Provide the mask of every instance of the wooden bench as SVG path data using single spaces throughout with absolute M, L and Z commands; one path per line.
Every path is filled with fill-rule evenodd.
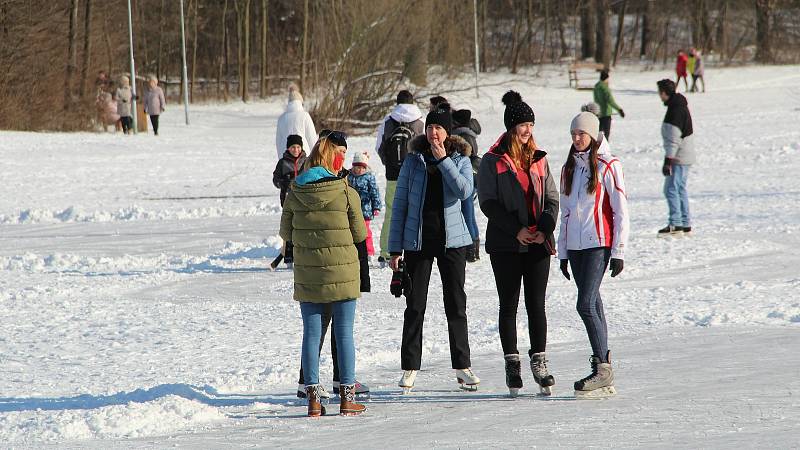
M 605 68 L 603 64 L 590 62 L 574 62 L 569 65 L 568 71 L 569 79 L 569 86 L 573 87 L 577 90 L 585 90 L 592 89 L 594 84 L 594 80 L 598 78 L 596 74 Z M 580 85 L 580 79 L 588 79 L 592 80 L 592 84 L 583 86 Z

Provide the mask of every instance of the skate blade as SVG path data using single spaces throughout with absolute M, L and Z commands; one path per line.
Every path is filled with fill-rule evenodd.
M 614 396 L 617 393 L 614 386 L 609 386 L 587 391 L 575 391 L 575 397 L 578 399 L 602 399 Z
M 459 385 L 459 389 L 466 391 L 473 392 L 478 390 L 478 385 L 476 384 L 463 384 L 463 382 L 462 381 Z
M 515 398 L 519 396 L 519 388 L 509 388 L 509 395 L 511 398 Z
M 551 396 L 552 394 L 552 390 L 551 386 L 540 386 L 540 391 L 538 395 L 543 396 Z
M 413 387 L 414 386 L 408 387 L 401 386 L 403 395 L 408 395 L 412 393 Z

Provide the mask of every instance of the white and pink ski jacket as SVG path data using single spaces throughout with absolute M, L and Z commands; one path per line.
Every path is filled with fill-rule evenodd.
M 567 196 L 563 194 L 564 173 L 562 168 L 562 185 L 560 198 L 561 218 L 557 247 L 558 257 L 566 260 L 568 250 L 580 250 L 599 247 L 610 247 L 612 258 L 624 259 L 624 251 L 627 244 L 629 231 L 629 218 L 623 171 L 621 162 L 611 154 L 607 141 L 603 137 L 598 153 L 598 186 L 593 194 L 588 194 L 586 188 L 589 177 L 589 152 L 575 153 L 575 168 L 572 183 L 571 195 Z

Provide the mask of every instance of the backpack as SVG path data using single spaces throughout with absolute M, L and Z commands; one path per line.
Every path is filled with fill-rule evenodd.
M 387 170 L 387 178 L 396 179 L 405 158 L 408 152 L 408 143 L 415 135 L 410 123 L 398 122 L 391 118 L 389 119 L 396 125 L 391 134 L 384 141 L 382 145 L 381 151 Z

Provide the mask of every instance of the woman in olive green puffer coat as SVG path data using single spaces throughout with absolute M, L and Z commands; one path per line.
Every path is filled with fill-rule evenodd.
M 359 414 L 367 408 L 355 402 L 355 353 L 353 330 L 356 301 L 362 290 L 362 274 L 359 254 L 361 249 L 366 259 L 366 233 L 359 194 L 348 185 L 346 179 L 336 176 L 343 166 L 347 143 L 343 132 L 330 132 L 322 135 L 306 161 L 306 171 L 296 178 L 284 204 L 279 235 L 286 241 L 292 241 L 294 248 L 294 299 L 300 302 L 303 324 L 302 364 L 309 416 L 316 416 L 326 413 L 319 400 L 322 390 L 319 380 L 319 345 L 322 333 L 322 316 L 327 305 L 332 309 L 334 334 L 336 342 L 340 376 L 340 414 L 346 415 Z

